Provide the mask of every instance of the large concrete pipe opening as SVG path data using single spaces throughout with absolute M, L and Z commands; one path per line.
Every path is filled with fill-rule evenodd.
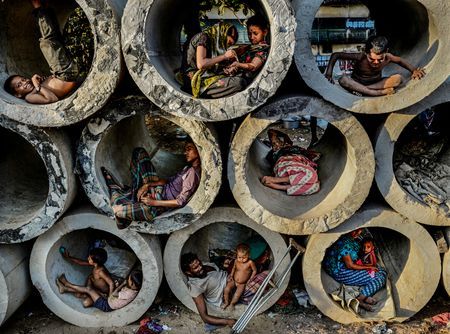
M 1 161 L 0 168 L 0 180 L 2 187 L 0 194 L 0 243 L 13 243 L 22 242 L 34 238 L 49 229 L 71 204 L 76 194 L 76 181 L 73 172 L 73 165 L 70 141 L 63 131 L 48 129 L 41 129 L 17 123 L 0 116 L 0 142 L 5 143 L 0 146 Z
M 28 124 L 45 127 L 57 127 L 71 124 L 83 120 L 103 107 L 117 86 L 122 71 L 120 43 L 120 13 L 125 4 L 124 0 L 105 0 L 97 1 L 81 0 L 59 1 L 53 0 L 47 1 L 49 6 L 54 9 L 59 24 L 62 31 L 75 8 L 79 7 L 87 18 L 90 28 L 74 33 L 76 29 L 83 21 L 81 13 L 77 18 L 71 30 L 64 35 L 66 43 L 74 46 L 71 51 L 74 59 L 78 59 L 81 73 L 77 89 L 60 101 L 46 105 L 36 105 L 30 104 L 7 93 L 4 89 L 5 80 L 11 75 L 18 74 L 31 78 L 35 73 L 45 76 L 50 75 L 49 67 L 39 47 L 39 30 L 32 13 L 33 8 L 28 0 L 4 1 L 0 6 L 0 26 L 2 33 L 0 40 L 0 105 L 1 113 L 15 120 Z M 74 35 L 72 40 L 67 39 L 69 35 Z M 80 61 L 84 58 L 89 58 L 89 60 Z
M 388 203 L 397 211 L 407 217 L 420 223 L 432 225 L 450 226 L 450 212 L 448 206 L 448 196 L 450 191 L 448 183 L 449 165 L 448 132 L 445 126 L 448 122 L 448 114 L 450 95 L 450 82 L 448 81 L 431 95 L 418 104 L 411 107 L 390 115 L 378 131 L 375 147 L 377 166 L 375 177 L 378 188 Z M 431 123 L 431 127 L 427 130 L 427 116 L 430 112 L 435 114 L 436 119 Z
M 374 170 L 374 160 L 372 148 L 368 137 L 361 125 L 351 114 L 317 98 L 301 96 L 283 98 L 266 106 L 252 115 L 246 118 L 234 137 L 229 158 L 228 177 L 233 194 L 239 205 L 248 216 L 258 223 L 280 233 L 302 235 L 326 231 L 338 225 L 348 218 L 360 207 L 367 196 L 372 182 Z M 271 167 L 265 158 L 270 149 L 256 138 L 272 124 L 286 117 L 314 116 L 329 123 L 323 136 L 313 149 L 321 154 L 317 170 L 320 183 L 320 190 L 314 194 L 299 196 L 289 196 L 286 192 L 272 189 L 263 185 L 261 181 L 262 176 L 273 174 Z
M 164 268 L 167 281 L 173 293 L 183 304 L 194 312 L 198 312 L 192 298 L 189 294 L 186 284 L 186 277 L 180 267 L 180 256 L 190 252 L 197 254 L 202 263 L 213 262 L 209 256 L 209 250 L 220 249 L 234 250 L 239 243 L 248 241 L 253 237 L 262 238 L 270 250 L 270 264 L 269 269 L 281 261 L 287 247 L 283 238 L 277 233 L 271 231 L 257 224 L 247 217 L 240 209 L 231 207 L 217 207 L 211 209 L 194 224 L 171 234 L 165 248 L 164 255 Z M 226 310 L 207 304 L 208 314 L 236 318 L 245 310 L 245 305 L 237 304 L 234 311 Z M 281 296 L 287 287 L 290 275 L 278 290 L 257 313 L 263 312 L 272 306 Z M 289 259 L 285 258 L 273 278 L 275 282 L 289 265 Z
M 391 112 L 411 106 L 429 95 L 445 81 L 450 73 L 450 64 L 446 60 L 450 42 L 447 36 L 449 21 L 448 13 L 450 4 L 437 0 L 398 0 L 389 2 L 389 7 L 383 2 L 372 0 L 362 0 L 357 4 L 340 1 L 306 0 L 294 0 L 293 4 L 297 21 L 303 24 L 297 24 L 295 61 L 300 74 L 307 84 L 326 99 L 340 107 L 353 112 L 375 114 Z M 410 80 L 411 73 L 395 64 L 389 64 L 383 71 L 383 76 L 399 73 L 406 79 L 395 94 L 378 97 L 357 96 L 337 85 L 330 84 L 318 67 L 316 60 L 317 43 L 321 44 L 324 38 L 331 40 L 319 48 L 327 55 L 319 55 L 318 62 L 328 57 L 331 52 L 343 49 L 353 52 L 352 48 L 361 46 L 366 34 L 375 32 L 389 39 L 389 52 L 405 59 L 413 66 L 425 68 L 426 76 L 420 80 Z M 317 32 L 316 17 L 323 20 L 334 18 L 332 32 Z M 351 23 L 357 22 L 357 27 L 361 27 L 360 21 L 368 17 L 374 22 L 374 29 L 361 28 L 353 29 Z M 343 18 L 342 34 L 336 28 L 336 21 Z M 319 33 L 322 38 L 320 43 L 315 38 Z
M 27 247 L 23 245 L 0 245 L 0 321 L 0 326 L 14 313 L 27 298 L 31 291 L 31 283 L 29 275 L 29 259 Z
M 33 283 L 39 291 L 46 306 L 59 317 L 68 322 L 81 327 L 103 327 L 106 323 L 110 326 L 124 326 L 137 320 L 147 311 L 155 298 L 161 282 L 163 273 L 161 250 L 158 237 L 143 235 L 130 230 L 118 231 L 111 220 L 107 216 L 96 213 L 92 209 L 83 208 L 67 215 L 45 234 L 38 238 L 32 250 L 30 262 L 30 272 Z M 83 307 L 82 300 L 69 293 L 60 294 L 55 281 L 64 272 L 69 281 L 79 285 L 84 285 L 92 268 L 88 267 L 78 266 L 64 259 L 60 253 L 60 247 L 65 247 L 73 257 L 86 259 L 89 248 L 94 240 L 106 240 L 105 249 L 109 255 L 105 266 L 111 273 L 122 278 L 126 277 L 133 268 L 142 270 L 143 276 L 142 286 L 136 298 L 128 305 L 120 309 L 109 312 L 104 312 L 92 307 L 88 308 Z
M 109 198 L 108 190 L 100 170 L 102 166 L 107 167 L 120 183 L 127 185 L 131 185 L 130 166 L 131 155 L 135 147 L 144 147 L 149 153 L 159 176 L 164 178 L 174 175 L 187 164 L 183 153 L 186 138 L 190 137 L 198 149 L 201 162 L 201 172 L 200 183 L 196 191 L 184 207 L 168 211 L 158 216 L 151 222 L 134 222 L 131 227 L 144 233 L 169 233 L 190 224 L 200 217 L 207 210 L 214 200 L 219 190 L 221 183 L 221 158 L 218 144 L 213 134 L 203 123 L 176 117 L 162 111 L 151 103 L 146 98 L 130 97 L 125 99 L 118 100 L 108 105 L 101 116 L 92 120 L 83 131 L 78 150 L 78 160 L 82 171 L 81 178 L 84 189 L 93 204 L 103 212 L 112 215 Z
M 128 2 L 125 8 L 122 23 L 122 48 L 127 66 L 133 78 L 143 93 L 157 105 L 178 116 L 187 116 L 206 121 L 218 121 L 235 118 L 246 114 L 264 103 L 268 98 L 274 94 L 285 76 L 290 65 L 294 49 L 294 39 L 295 21 L 289 4 L 284 1 L 257 0 L 252 2 L 256 5 L 255 12 L 264 13 L 268 20 L 270 27 L 270 50 L 268 58 L 261 71 L 247 87 L 242 91 L 230 96 L 214 99 L 195 98 L 191 95 L 182 91 L 181 86 L 175 79 L 175 74 L 181 65 L 182 53 L 180 38 L 183 22 L 189 19 L 188 15 L 192 12 L 189 8 L 189 2 L 181 0 L 133 0 Z
M 306 289 L 315 306 L 327 316 L 336 321 L 344 324 L 365 321 L 381 320 L 404 321 L 412 316 L 426 305 L 433 295 L 438 285 L 441 271 L 439 254 L 435 243 L 426 230 L 418 224 L 384 207 L 372 206 L 366 206 L 347 221 L 331 231 L 325 233 L 313 235 L 308 240 L 307 249 L 302 262 L 304 280 Z M 379 299 L 377 312 L 368 312 L 362 317 L 344 309 L 330 297 L 330 293 L 341 285 L 325 273 L 322 265 L 327 249 L 343 235 L 359 228 L 367 229 L 373 236 L 384 267 L 389 275 L 386 286 L 374 296 Z

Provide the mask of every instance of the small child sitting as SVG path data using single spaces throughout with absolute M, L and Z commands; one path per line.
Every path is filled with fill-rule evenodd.
M 90 286 L 105 295 L 110 295 L 114 289 L 114 283 L 109 272 L 104 266 L 104 264 L 107 260 L 107 252 L 102 248 L 94 248 L 90 250 L 87 260 L 79 259 L 71 256 L 69 252 L 64 247 L 60 247 L 60 252 L 64 258 L 73 263 L 83 266 L 93 266 L 92 273 L 87 277 L 86 286 Z M 81 294 L 75 291 L 71 291 L 70 289 L 63 289 L 57 281 L 60 293 L 68 292 L 73 293 L 79 298 L 83 298 L 83 305 L 86 307 L 90 307 L 93 302 L 88 295 Z
M 122 284 L 118 285 L 111 294 L 107 298 L 91 286 L 86 286 L 86 287 L 74 285 L 67 280 L 64 274 L 60 275 L 57 280 L 57 283 L 60 288 L 61 293 L 63 293 L 65 289 L 68 291 L 75 291 L 89 296 L 93 302 L 92 306 L 104 312 L 110 312 L 124 307 L 133 301 L 137 295 L 142 285 L 143 278 L 142 271 L 134 270 L 128 275 L 127 279 L 122 282 Z M 61 287 L 64 290 L 61 292 Z
M 241 296 L 245 289 L 246 283 L 252 279 L 257 273 L 256 265 L 253 261 L 249 259 L 250 249 L 248 245 L 244 244 L 239 244 L 236 249 L 236 259 L 231 273 L 228 277 L 226 286 L 223 293 L 224 297 L 224 303 L 221 308 L 226 309 L 229 305 L 231 309 L 234 309 L 234 305 L 238 302 Z M 230 303 L 230 296 L 233 288 L 236 288 L 232 299 Z
M 361 259 L 357 260 L 355 264 L 361 265 L 377 266 L 377 260 L 376 258 L 374 241 L 371 237 L 366 237 L 361 241 L 362 249 L 362 254 Z M 371 269 L 366 270 L 372 278 L 375 277 L 375 270 Z

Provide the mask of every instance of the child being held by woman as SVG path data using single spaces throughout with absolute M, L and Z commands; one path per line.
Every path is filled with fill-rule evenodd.
M 373 238 L 369 237 L 365 237 L 361 242 L 361 250 L 362 254 L 361 255 L 361 259 L 357 260 L 355 264 L 364 265 L 368 265 L 376 267 L 375 266 L 377 265 L 377 261 L 375 251 L 375 246 Z M 368 272 L 371 277 L 375 277 L 375 270 L 373 269 L 367 269 Z

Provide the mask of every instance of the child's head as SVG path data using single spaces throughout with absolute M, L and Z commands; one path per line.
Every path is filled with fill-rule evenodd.
M 363 253 L 366 254 L 370 253 L 371 252 L 375 249 L 374 240 L 368 236 L 361 241 L 362 249 Z
M 239 244 L 236 248 L 236 259 L 239 263 L 240 262 L 244 263 L 248 261 L 250 253 L 250 249 L 248 245 L 246 244 Z
M 268 25 L 266 21 L 263 17 L 255 15 L 249 18 L 246 23 L 247 27 L 248 37 L 252 44 L 255 45 L 260 43 L 264 41 L 269 31 L 269 29 Z
M 141 288 L 143 280 L 143 275 L 141 271 L 137 270 L 134 270 L 129 274 L 127 284 L 129 288 L 134 290 L 138 290 Z
M 387 38 L 383 36 L 371 36 L 366 42 L 365 47 L 365 51 L 367 59 L 372 66 L 377 66 L 384 62 L 385 58 L 385 54 L 388 50 L 387 46 L 388 42 Z
M 88 262 L 92 265 L 98 265 L 103 266 L 106 261 L 107 261 L 107 251 L 102 248 L 93 248 L 89 253 L 88 258 Z
M 10 75 L 12 76 L 8 77 L 4 84 L 4 88 L 6 92 L 18 98 L 25 98 L 25 96 L 33 91 L 34 89 L 31 79 L 18 75 Z

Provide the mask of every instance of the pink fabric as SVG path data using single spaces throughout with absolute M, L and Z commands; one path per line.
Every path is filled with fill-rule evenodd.
M 108 304 L 110 305 L 111 309 L 116 310 L 124 307 L 134 300 L 138 293 L 138 291 L 134 290 L 131 289 L 127 287 L 123 287 L 119 292 L 117 297 L 115 297 L 111 295 L 108 299 Z
M 320 191 L 320 183 L 317 172 L 317 164 L 302 155 L 289 155 L 287 156 L 283 156 L 278 159 L 274 167 L 274 174 L 278 177 L 288 177 L 289 179 L 290 186 L 287 190 L 287 194 L 295 196 L 302 195 L 310 195 Z
M 444 313 L 442 313 L 437 315 L 433 317 L 432 316 L 432 321 L 437 324 L 445 326 L 449 324 L 450 320 L 450 313 L 448 312 Z

